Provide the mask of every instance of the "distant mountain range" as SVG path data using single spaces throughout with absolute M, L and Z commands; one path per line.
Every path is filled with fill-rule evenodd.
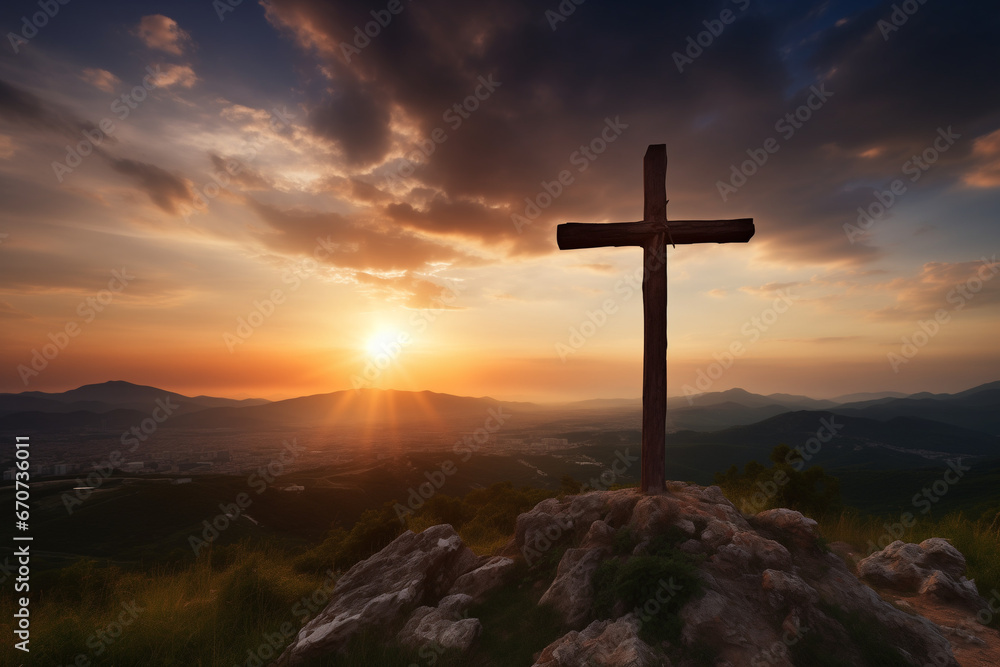
M 61 393 L 27 392 L 0 395 L 0 431 L 76 431 L 88 429 L 113 430 L 130 426 L 149 416 L 159 401 L 169 401 L 173 411 L 163 428 L 249 430 L 253 429 L 328 425 L 373 426 L 415 424 L 439 430 L 474 428 L 482 424 L 491 410 L 505 410 L 536 422 L 585 419 L 598 414 L 639 424 L 640 399 L 601 399 L 556 405 L 501 401 L 487 397 L 464 397 L 426 391 L 417 392 L 369 389 L 340 391 L 271 402 L 263 399 L 238 400 L 205 396 L 190 397 L 161 389 L 119 381 L 88 385 Z M 674 434 L 688 431 L 705 434 L 743 426 L 784 423 L 774 418 L 802 411 L 823 411 L 871 425 L 888 424 L 921 440 L 942 436 L 939 425 L 958 429 L 951 436 L 968 440 L 970 431 L 993 438 L 1000 435 L 1000 382 L 993 382 L 954 394 L 917 393 L 909 396 L 889 392 L 853 394 L 842 397 L 846 402 L 779 393 L 764 396 L 738 388 L 690 397 L 671 397 L 668 401 L 668 430 Z
M 28 391 L 16 394 L 0 394 L 0 416 L 20 412 L 65 413 L 84 411 L 95 413 L 105 413 L 122 409 L 129 409 L 147 412 L 153 408 L 157 399 L 167 400 L 178 405 L 177 415 L 217 407 L 244 407 L 269 403 L 264 399 L 250 399 L 240 400 L 202 396 L 192 397 L 148 386 L 139 385 L 123 381 L 109 381 L 103 383 L 86 385 L 62 393 L 50 393 L 35 391 Z

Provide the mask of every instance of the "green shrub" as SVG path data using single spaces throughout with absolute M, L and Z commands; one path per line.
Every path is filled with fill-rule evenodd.
M 624 606 L 625 611 L 634 611 L 642 623 L 640 634 L 646 641 L 679 640 L 682 623 L 678 615 L 681 608 L 701 591 L 701 582 L 693 559 L 683 552 L 663 550 L 660 554 L 607 559 L 599 566 L 594 578 L 595 597 L 594 612 L 597 618 L 611 618 L 618 613 L 615 607 Z

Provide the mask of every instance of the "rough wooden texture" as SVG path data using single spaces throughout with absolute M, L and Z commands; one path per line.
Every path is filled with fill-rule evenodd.
M 681 220 L 667 222 L 665 189 L 667 158 L 665 144 L 649 145 L 644 158 L 644 220 L 639 222 L 607 223 L 567 223 L 557 226 L 557 242 L 560 249 L 577 249 L 616 246 L 638 246 L 643 248 L 644 357 L 643 370 L 643 416 L 640 489 L 647 494 L 661 493 L 665 488 L 665 459 L 667 316 L 667 285 L 666 244 L 749 242 L 755 231 L 752 219 L 704 221 Z
M 664 223 L 641 222 L 583 223 L 569 222 L 557 226 L 557 245 L 562 250 L 617 246 L 644 246 L 654 234 L 664 229 Z M 710 221 L 674 220 L 669 221 L 670 237 L 675 244 L 748 242 L 755 232 L 752 218 Z
M 661 228 L 645 243 L 643 251 L 644 267 L 643 282 L 644 330 L 643 389 L 643 410 L 640 487 L 646 494 L 663 492 L 665 481 L 666 363 L 667 343 L 667 294 L 666 235 Z M 667 161 L 665 145 L 649 145 L 644 158 L 644 222 L 666 224 L 666 195 L 665 184 Z

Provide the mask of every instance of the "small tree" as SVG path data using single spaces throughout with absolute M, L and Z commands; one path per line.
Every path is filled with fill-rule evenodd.
M 839 511 L 841 507 L 839 480 L 825 472 L 822 467 L 816 466 L 803 470 L 804 462 L 798 452 L 783 444 L 774 448 L 770 454 L 771 466 L 766 467 L 756 461 L 749 461 L 741 474 L 735 464 L 724 472 L 715 474 L 714 479 L 730 499 L 749 507 L 755 512 L 777 507 L 785 507 L 797 510 L 809 516 L 821 516 Z

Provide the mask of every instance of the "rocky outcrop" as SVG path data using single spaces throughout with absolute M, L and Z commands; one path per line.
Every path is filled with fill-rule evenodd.
M 930 538 L 918 544 L 909 544 L 897 540 L 879 551 L 858 562 L 858 575 L 873 584 L 901 592 L 913 592 L 934 597 L 944 601 L 955 601 L 963 603 L 973 610 L 982 609 L 986 603 L 980 596 L 973 581 L 966 579 L 966 561 L 963 555 L 946 540 L 939 538 Z
M 594 621 L 582 631 L 569 633 L 546 648 L 532 667 L 578 667 L 583 666 L 606 667 L 670 667 L 669 660 L 658 654 L 638 637 L 640 622 L 634 615 L 627 615 L 615 621 Z
M 303 627 L 279 660 L 278 665 L 294 665 L 314 656 L 334 653 L 342 649 L 354 634 L 366 628 L 389 625 L 417 607 L 431 602 L 436 604 L 460 576 L 474 567 L 479 560 L 464 544 L 450 525 L 436 525 L 418 534 L 407 531 L 378 553 L 354 566 L 337 581 L 331 601 L 325 609 Z
M 568 549 L 560 560 L 554 581 L 540 599 L 539 604 L 549 604 L 559 611 L 568 626 L 573 627 L 579 626 L 591 616 L 594 599 L 592 580 L 597 568 L 611 551 L 604 547 Z
M 436 607 L 423 606 L 415 610 L 396 638 L 403 644 L 411 647 L 436 646 L 446 649 L 468 650 L 475 639 L 481 633 L 482 627 L 479 619 L 463 617 L 464 612 L 472 601 L 472 596 L 461 594 L 445 596 Z
M 554 580 L 540 602 L 552 604 L 570 627 L 587 628 L 556 640 L 542 654 L 550 664 L 567 664 L 556 650 L 580 652 L 608 626 L 625 621 L 592 618 L 590 581 L 601 561 L 609 557 L 619 531 L 627 530 L 636 554 L 642 554 L 653 539 L 671 534 L 681 551 L 705 557 L 699 568 L 703 592 L 680 610 L 683 627 L 680 640 L 687 646 L 711 646 L 718 659 L 736 665 L 762 661 L 775 665 L 791 665 L 789 648 L 811 633 L 810 642 L 830 647 L 846 662 L 863 664 L 865 650 L 852 635 L 859 624 L 881 626 L 881 639 L 905 658 L 936 655 L 939 665 L 956 666 L 948 641 L 930 621 L 905 613 L 885 601 L 849 571 L 842 560 L 819 546 L 816 522 L 791 509 L 774 509 L 747 518 L 716 488 L 669 481 L 666 493 L 642 497 L 635 489 L 595 492 L 562 500 L 548 499 L 519 518 L 515 546 L 527 558 L 538 559 L 555 546 L 570 546 L 563 553 Z M 575 511 L 585 510 L 587 518 L 598 516 L 587 525 Z M 646 646 L 662 660 L 665 656 L 657 648 Z M 658 582 L 650 582 L 651 596 Z
M 486 593 L 501 585 L 515 565 L 515 561 L 510 558 L 498 556 L 489 559 L 482 565 L 473 570 L 462 575 L 456 580 L 448 595 L 463 594 L 470 596 L 474 601 L 481 601 Z
M 354 633 L 372 627 L 399 629 L 397 640 L 406 645 L 474 650 L 477 636 L 491 630 L 469 615 L 469 607 L 508 582 L 519 558 L 543 574 L 539 604 L 552 606 L 569 630 L 535 655 L 537 667 L 596 665 L 612 667 L 686 664 L 685 652 L 709 650 L 718 665 L 792 665 L 791 653 L 800 642 L 816 655 L 830 653 L 846 664 L 863 664 L 870 655 L 872 636 L 887 650 L 918 666 L 932 657 L 937 667 L 957 667 L 949 641 L 938 625 L 890 604 L 849 570 L 843 560 L 820 545 L 816 522 L 795 511 L 780 508 L 745 517 L 717 488 L 669 481 L 665 493 L 645 497 L 633 489 L 602 491 L 545 500 L 517 518 L 515 535 L 501 557 L 475 558 L 449 525 L 434 526 L 417 535 L 408 531 L 376 555 L 350 569 L 338 582 L 329 606 L 305 626 L 281 657 L 279 664 L 292 665 L 310 657 L 342 650 Z M 965 559 L 945 540 L 928 540 L 918 546 L 896 543 L 858 565 L 864 576 L 879 584 L 906 587 L 943 597 L 955 594 L 969 600 L 976 587 L 964 577 Z M 634 564 L 687 561 L 686 584 L 675 583 L 668 573 L 650 578 L 646 603 L 602 603 L 606 618 L 595 617 L 595 572 L 610 559 L 617 559 L 606 572 L 614 572 L 641 556 Z M 643 627 L 668 607 L 681 627 L 674 644 L 643 642 Z

